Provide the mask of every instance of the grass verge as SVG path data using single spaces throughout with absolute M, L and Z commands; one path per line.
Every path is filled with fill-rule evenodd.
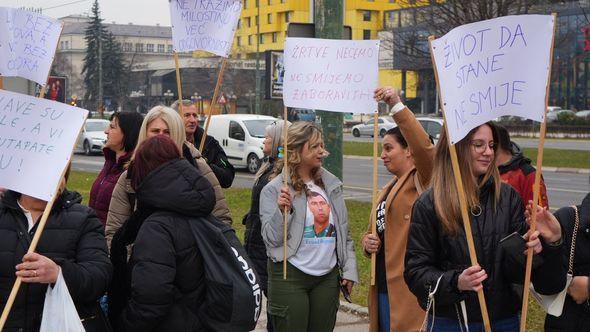
M 567 150 L 544 148 L 543 166 L 553 167 L 590 168 L 590 151 Z M 372 156 L 373 147 L 373 143 L 369 142 L 355 142 L 345 141 L 343 144 L 343 155 L 368 156 Z M 524 148 L 523 151 L 524 155 L 532 160 L 534 166 L 536 165 L 537 153 L 537 148 Z M 379 156 L 381 152 L 381 147 L 379 144 Z
M 347 199 L 346 203 L 349 214 L 349 225 L 351 233 L 356 245 L 356 255 L 360 279 L 360 283 L 355 286 L 351 295 L 354 303 L 367 307 L 367 297 L 370 279 L 370 260 L 363 255 L 359 245 L 362 236 L 368 227 L 367 220 L 371 206 L 367 203 Z M 245 227 L 242 223 L 242 218 L 250 208 L 251 194 L 251 189 L 244 189 L 232 188 L 224 191 L 234 220 L 233 226 L 239 238 L 243 241 Z M 73 171 L 67 187 L 71 190 L 79 191 L 84 197 L 83 204 L 88 204 L 88 198 L 91 186 L 97 174 Z M 527 331 L 542 331 L 545 314 L 535 301 L 531 300 L 529 307 L 529 312 L 527 322 Z

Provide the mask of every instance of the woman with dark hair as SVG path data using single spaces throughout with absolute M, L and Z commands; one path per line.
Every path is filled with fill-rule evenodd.
M 446 131 L 441 134 L 435 155 L 431 189 L 424 192 L 414 204 L 406 251 L 404 276 L 409 288 L 417 298 L 422 308 L 426 310 L 430 302 L 433 307 L 428 320 L 428 330 L 439 331 L 460 331 L 467 325 L 468 330 L 479 331 L 484 326 L 476 291 L 484 290 L 492 331 L 518 331 L 521 297 L 513 291 L 512 283 L 523 283 L 524 276 L 525 248 L 531 248 L 543 258 L 543 262 L 534 265 L 531 281 L 540 294 L 554 294 L 560 292 L 565 285 L 564 261 L 561 255 L 562 243 L 561 229 L 557 221 L 539 220 L 536 231 L 531 233 L 525 221 L 520 195 L 510 186 L 501 182 L 495 162 L 497 137 L 493 123 L 486 123 L 472 130 L 461 140 L 455 144 L 462 181 L 479 265 L 471 266 L 465 231 L 463 227 L 458 194 L 456 189 Z M 517 243 L 514 247 L 500 241 L 508 236 Z
M 377 253 L 376 278 L 376 285 L 369 288 L 369 305 L 370 331 L 401 331 L 416 332 L 420 330 L 424 312 L 419 306 L 403 279 L 404 259 L 413 203 L 429 185 L 433 167 L 434 147 L 428 135 L 412 113 L 402 102 L 396 90 L 390 87 L 385 87 L 375 90 L 375 99 L 385 101 L 390 107 L 397 127 L 388 130 L 383 138 L 381 158 L 385 167 L 394 177 L 378 194 L 377 205 L 373 207 L 371 219 L 375 218 L 377 225 L 377 235 L 372 235 L 370 227 L 362 239 L 364 251 L 367 257 L 373 253 Z
M 262 190 L 270 180 L 276 161 L 281 158 L 280 151 L 282 148 L 284 121 L 276 121 L 269 125 L 265 129 L 265 138 L 263 144 L 263 153 L 266 157 L 255 177 L 254 184 L 252 189 L 251 204 L 250 210 L 243 220 L 243 224 L 246 226 L 244 247 L 253 263 L 260 278 L 260 285 L 265 295 L 267 295 L 267 273 L 266 269 L 267 261 L 266 248 L 261 233 L 260 206 L 260 196 Z M 271 321 L 267 320 L 267 329 L 272 332 Z
M 116 271 L 110 291 L 109 314 L 115 328 L 121 331 L 198 331 L 205 329 L 197 316 L 198 308 L 203 304 L 205 290 L 203 286 L 204 271 L 202 258 L 190 228 L 190 223 L 198 221 L 194 218 L 209 216 L 215 204 L 215 195 L 212 185 L 201 173 L 184 158 L 174 141 L 166 135 L 158 135 L 147 139 L 138 147 L 129 169 L 132 173 L 131 184 L 136 193 L 138 209 L 116 232 L 111 244 L 111 258 Z M 134 243 L 129 263 L 127 261 L 127 245 Z
M 342 190 L 342 182 L 336 177 L 322 167 L 322 161 L 327 155 L 324 145 L 321 130 L 313 122 L 298 122 L 292 124 L 288 129 L 287 149 L 289 173 L 288 186 L 283 185 L 283 171 L 284 160 L 280 159 L 276 163 L 272 180 L 262 189 L 260 203 L 261 234 L 266 246 L 268 261 L 268 309 L 274 331 L 302 331 L 325 332 L 334 330 L 339 303 L 339 287 L 350 293 L 354 283 L 358 281 L 358 276 L 354 246 L 348 227 L 348 216 Z M 284 243 L 283 233 L 284 229 L 283 216 L 285 208 L 288 214 L 288 241 Z M 283 262 L 286 258 L 287 262 L 287 280 L 283 280 Z M 310 199 L 312 191 L 320 195 L 316 200 Z M 284 245 L 287 245 L 287 257 L 284 257 Z
M 107 215 L 112 194 L 119 177 L 123 172 L 132 155 L 136 145 L 143 118 L 141 114 L 134 112 L 116 112 L 111 117 L 110 123 L 105 132 L 107 136 L 107 141 L 103 150 L 105 162 L 103 167 L 93 184 L 90 193 L 89 207 L 93 208 L 104 226 L 106 223 Z

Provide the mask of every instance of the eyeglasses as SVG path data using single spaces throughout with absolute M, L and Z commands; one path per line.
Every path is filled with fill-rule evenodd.
M 493 141 L 486 144 L 484 141 L 480 140 L 475 140 L 471 142 L 472 147 L 474 148 L 475 152 L 480 153 L 484 153 L 489 146 L 490 151 L 495 151 L 496 145 Z

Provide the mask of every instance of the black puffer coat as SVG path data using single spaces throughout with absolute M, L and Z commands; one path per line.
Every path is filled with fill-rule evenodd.
M 252 189 L 251 200 L 251 206 L 250 210 L 246 216 L 244 216 L 243 223 L 246 227 L 245 236 L 245 242 L 244 247 L 250 258 L 260 279 L 260 284 L 266 295 L 267 288 L 267 262 L 266 247 L 262 238 L 261 232 L 260 209 L 260 193 L 269 181 L 269 176 L 272 174 L 274 166 L 274 160 L 269 160 L 269 164 L 258 178 Z
M 460 302 L 465 299 L 469 322 L 483 322 L 476 292 L 460 292 L 457 287 L 458 277 L 462 271 L 471 265 L 464 231 L 462 227 L 457 236 L 449 236 L 443 232 L 442 226 L 435 213 L 432 188 L 422 194 L 414 204 L 405 260 L 405 268 L 404 277 L 410 289 L 416 296 L 421 307 L 425 310 L 429 288 L 433 290 L 439 277 L 443 275 L 435 296 L 436 315 L 452 319 L 457 319 Z M 522 283 L 524 278 L 524 259 L 522 266 L 506 259 L 506 253 L 498 247 L 500 240 L 515 231 L 523 235 L 529 229 L 524 220 L 522 204 L 518 193 L 510 185 L 502 184 L 499 204 L 494 211 L 493 202 L 493 182 L 490 181 L 480 191 L 480 203 L 483 211 L 479 217 L 472 216 L 471 226 L 479 265 L 487 272 L 488 279 L 483 282 L 488 313 L 492 322 L 517 315 L 521 306 L 521 299 L 513 290 L 511 283 Z M 565 271 L 562 257 L 564 245 L 550 246 L 543 243 L 543 250 L 540 255 L 545 262 L 533 270 L 532 281 L 541 294 L 553 294 L 562 290 L 565 285 Z
M 203 217 L 209 215 L 215 204 L 215 194 L 209 181 L 200 174 L 198 170 L 183 159 L 166 163 L 149 174 L 137 190 L 138 207 L 144 206 L 156 211 L 143 221 L 136 238 L 129 264 L 131 269 L 130 298 L 120 317 L 117 328 L 123 331 L 198 331 L 204 329 L 196 315 L 198 307 L 204 303 L 203 264 L 202 257 L 197 248 L 189 223 L 196 222 L 195 217 Z
M 566 331 L 573 332 L 590 331 L 590 303 L 587 301 L 581 304 L 578 304 L 567 294 L 562 314 L 559 318 L 549 315 L 546 316 L 545 327 L 545 331 Z M 578 205 L 579 219 L 580 223 L 577 235 L 573 269 L 573 276 L 590 276 L 590 193 L 584 199 L 581 205 Z M 566 265 L 569 260 L 569 248 L 571 248 L 571 244 L 575 219 L 575 213 L 572 207 L 565 207 L 558 210 L 555 215 L 564 229 L 565 235 L 565 245 L 568 250 L 564 257 Z
M 98 299 L 105 293 L 112 274 L 112 267 L 108 257 L 104 232 L 104 227 L 91 209 L 79 204 L 83 198 L 77 193 L 64 191 L 54 205 L 37 248 L 38 253 L 51 259 L 61 267 L 63 276 L 81 319 L 86 319 L 97 315 Z M 15 281 L 15 266 L 21 262 L 29 247 L 34 233 L 28 233 L 28 222 L 17 202 L 20 194 L 8 190 L 0 204 L 0 307 L 4 308 L 11 289 Z M 5 331 L 38 331 L 41 321 L 47 284 L 30 284 L 22 283 L 5 327 Z

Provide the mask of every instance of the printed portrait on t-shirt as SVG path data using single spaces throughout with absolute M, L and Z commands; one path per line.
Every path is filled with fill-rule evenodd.
M 306 225 L 304 232 L 304 238 L 310 238 L 335 237 L 335 228 L 331 211 L 331 207 L 326 197 L 319 192 L 312 190 L 308 190 L 307 201 L 308 212 L 313 216 L 313 225 Z

